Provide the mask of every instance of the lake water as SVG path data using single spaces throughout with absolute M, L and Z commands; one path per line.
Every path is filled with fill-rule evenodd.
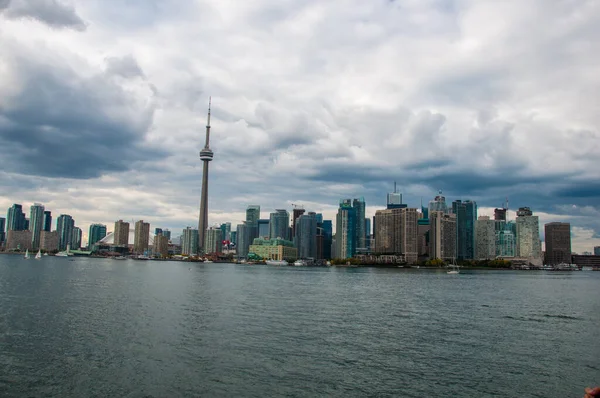
M 474 271 L 452 276 L 440 271 L 360 268 L 314 268 L 258 266 L 46 257 L 38 261 L 0 254 L 0 397 L 179 397 L 360 396 L 393 397 L 580 397 L 586 385 L 600 385 L 600 272 L 548 272 Z

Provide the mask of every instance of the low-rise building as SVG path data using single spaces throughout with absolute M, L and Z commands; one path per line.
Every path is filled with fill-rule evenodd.
M 16 250 L 18 249 L 22 251 L 29 249 L 30 251 L 32 248 L 32 232 L 29 230 L 22 230 L 18 231 L 14 230 L 9 230 L 7 234 L 7 239 L 6 250 Z
M 280 260 L 297 259 L 298 253 L 297 249 L 294 246 L 293 242 L 281 239 L 265 239 L 257 238 L 253 240 L 253 244 L 249 246 L 249 253 L 252 253 L 264 259 Z
M 40 243 L 41 249 L 48 252 L 59 251 L 59 235 L 58 231 L 51 231 L 53 232 L 42 230 L 41 232 Z

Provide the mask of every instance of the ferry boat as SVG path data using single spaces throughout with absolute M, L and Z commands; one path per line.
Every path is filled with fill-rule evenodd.
M 267 260 L 265 261 L 267 265 L 280 266 L 287 266 L 288 264 L 289 263 L 285 260 Z

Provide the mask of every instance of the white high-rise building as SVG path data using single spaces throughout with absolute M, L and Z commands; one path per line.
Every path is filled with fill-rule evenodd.
M 518 209 L 517 214 L 516 222 L 517 254 L 518 257 L 538 259 L 541 258 L 541 243 L 539 235 L 539 220 L 538 216 L 533 216 L 531 210 L 526 207 Z
M 495 221 L 491 220 L 489 216 L 480 216 L 475 223 L 475 243 L 476 247 L 475 254 L 475 259 L 480 260 L 485 260 L 494 259 L 496 256 L 496 244 L 495 225 Z
M 209 227 L 206 232 L 204 249 L 206 254 L 213 253 L 222 253 L 222 230 L 218 227 Z

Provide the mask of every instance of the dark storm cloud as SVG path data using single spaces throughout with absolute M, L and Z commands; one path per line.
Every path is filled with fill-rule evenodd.
M 86 24 L 76 12 L 74 8 L 58 0 L 0 0 L 0 11 L 3 11 L 5 16 L 10 19 L 31 18 L 37 20 L 55 28 L 69 28 L 81 31 L 86 30 Z
M 600 183 L 595 182 L 573 182 L 568 185 L 557 189 L 553 193 L 554 195 L 563 198 L 578 198 L 588 202 L 589 205 L 600 206 Z
M 108 172 L 128 170 L 135 161 L 156 159 L 163 156 L 163 151 L 147 147 L 144 143 L 145 135 L 152 123 L 154 108 L 150 105 L 140 105 L 132 95 L 102 74 L 82 79 L 71 69 L 59 66 L 39 65 L 29 61 L 17 60 L 19 73 L 24 77 L 21 91 L 9 100 L 4 107 L 0 107 L 0 142 L 5 151 L 5 170 L 26 174 L 53 177 L 77 178 L 81 179 L 97 177 Z

